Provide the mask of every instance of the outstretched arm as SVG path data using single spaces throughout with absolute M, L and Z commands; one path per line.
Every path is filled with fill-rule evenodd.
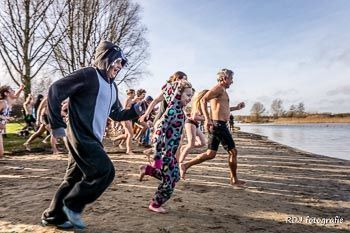
M 161 93 L 151 102 L 146 111 L 139 119 L 140 122 L 145 122 L 145 119 L 147 119 L 154 108 L 157 104 L 165 100 L 164 99 L 163 93 Z
M 140 105 L 136 104 L 135 104 L 129 109 L 122 109 L 122 108 L 118 99 L 113 105 L 109 116 L 112 120 L 117 121 L 122 121 L 131 120 L 138 117 L 139 116 L 143 113 L 141 108 Z
M 230 111 L 234 111 L 239 110 L 245 107 L 245 103 L 243 102 L 242 102 L 238 104 L 234 107 L 230 107 Z
M 22 84 L 21 84 L 19 88 L 15 93 L 15 98 L 17 99 L 23 90 L 25 86 Z

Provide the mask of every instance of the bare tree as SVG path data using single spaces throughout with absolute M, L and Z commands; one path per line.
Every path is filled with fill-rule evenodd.
M 274 99 L 271 105 L 271 113 L 272 113 L 274 118 L 276 118 L 282 116 L 284 111 L 283 108 L 283 103 L 281 99 Z
M 258 102 L 255 102 L 252 107 L 251 110 L 251 115 L 252 119 L 254 119 L 258 121 L 261 115 L 265 112 L 265 108 L 262 103 Z
M 301 117 L 305 115 L 305 107 L 303 102 L 300 102 L 297 107 L 296 112 L 297 110 L 297 115 Z
M 291 105 L 288 112 L 287 113 L 288 118 L 289 117 L 293 117 L 297 115 L 297 107 L 295 105 Z
M 54 55 L 55 64 L 55 69 L 60 71 L 63 76 L 78 69 L 92 64 L 94 51 L 100 41 L 106 39 L 115 43 L 123 49 L 129 61 L 128 65 L 124 71 L 121 81 L 131 81 L 145 73 L 144 66 L 149 56 L 148 49 L 148 43 L 145 37 L 147 30 L 141 23 L 140 15 L 141 11 L 140 5 L 129 0 L 70 0 L 68 8 L 68 13 L 60 23 L 59 27 L 62 33 L 65 37 L 55 50 Z
M 60 0 L 1 0 L 2 9 L 0 12 L 0 55 L 11 78 L 17 85 L 25 84 L 25 96 L 31 92 L 31 82 L 40 72 L 48 60 L 53 50 L 48 44 L 50 40 L 52 46 L 55 46 L 62 36 L 55 34 L 57 23 L 64 14 L 65 4 L 56 4 L 58 7 L 53 8 L 53 4 Z

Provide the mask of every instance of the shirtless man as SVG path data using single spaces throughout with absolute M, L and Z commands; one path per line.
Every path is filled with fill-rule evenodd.
M 189 161 L 180 165 L 180 174 L 184 180 L 186 171 L 192 166 L 214 158 L 216 156 L 219 145 L 221 143 L 230 156 L 228 162 L 230 170 L 230 179 L 231 185 L 239 186 L 245 184 L 245 182 L 237 178 L 237 151 L 231 134 L 226 124 L 229 119 L 230 113 L 232 111 L 239 110 L 245 107 L 244 101 L 233 107 L 229 107 L 229 97 L 226 91 L 231 85 L 233 82 L 233 71 L 226 69 L 222 69 L 217 75 L 218 84 L 214 86 L 211 90 L 204 95 L 201 101 L 201 107 L 205 120 L 206 130 L 209 132 L 208 149 L 205 153 L 201 154 Z M 211 112 L 211 117 L 210 119 L 207 104 L 210 100 Z

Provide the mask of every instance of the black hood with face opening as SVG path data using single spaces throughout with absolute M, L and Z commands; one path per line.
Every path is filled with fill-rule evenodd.
M 108 78 L 106 74 L 108 69 L 112 63 L 116 60 L 120 58 L 122 59 L 122 66 L 124 66 L 127 62 L 127 60 L 122 50 L 116 45 L 111 42 L 107 41 L 101 41 L 97 48 L 96 47 L 94 65 L 99 71 L 104 78 Z

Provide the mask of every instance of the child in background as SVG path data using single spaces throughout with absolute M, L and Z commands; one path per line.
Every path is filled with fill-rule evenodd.
M 209 90 L 204 90 L 195 95 L 194 100 L 192 104 L 191 117 L 187 118 L 185 124 L 185 129 L 187 137 L 188 143 L 187 145 L 182 146 L 179 161 L 177 161 L 181 164 L 185 159 L 188 154 L 192 148 L 197 147 L 201 147 L 205 145 L 205 137 L 202 131 L 200 130 L 199 125 L 199 121 L 205 121 L 202 111 L 201 112 L 200 102 L 202 98 Z M 196 139 L 198 138 L 199 140 Z
M 24 88 L 24 85 L 21 85 L 18 91 L 16 92 L 9 86 L 1 86 L 0 89 L 0 158 L 2 158 L 4 153 L 3 138 L 3 134 L 6 128 L 6 124 L 10 119 L 10 113 L 12 105 L 14 102 L 18 97 Z
M 48 118 L 48 101 L 46 96 L 41 102 L 38 108 L 38 113 L 37 117 L 39 124 L 38 122 L 39 127 L 35 133 L 31 135 L 28 139 L 23 145 L 26 149 L 27 151 L 31 151 L 30 145 L 35 139 L 40 137 L 41 135 L 47 131 L 51 132 L 51 129 L 50 124 Z M 55 137 L 53 137 L 50 132 L 50 142 L 53 154 L 58 154 L 59 152 L 56 145 L 57 141 Z M 46 140 L 45 138 L 44 141 Z
M 115 143 L 120 140 L 120 142 L 118 146 L 122 149 L 124 149 L 124 147 L 122 145 L 122 144 L 125 140 L 126 146 L 126 153 L 130 155 L 134 154 L 132 150 L 132 144 L 133 132 L 132 121 L 130 120 L 126 121 L 122 121 L 121 123 L 125 131 L 125 133 L 116 137 L 114 140 L 114 144 Z M 127 91 L 127 98 L 125 101 L 124 105 L 124 109 L 131 109 L 135 103 L 135 99 L 134 101 L 135 95 L 135 91 L 134 89 L 130 89 L 128 90 Z
M 167 107 L 155 129 L 153 142 L 155 146 L 155 154 L 154 158 L 156 162 L 154 166 L 148 165 L 144 165 L 140 166 L 140 182 L 145 175 L 150 175 L 162 181 L 150 203 L 149 208 L 151 210 L 158 213 L 166 213 L 166 210 L 162 206 L 171 196 L 175 187 L 176 182 L 178 182 L 180 178 L 179 173 L 179 168 L 176 156 L 176 152 L 178 148 L 182 133 L 183 128 L 185 121 L 185 115 L 183 109 L 191 100 L 193 94 L 193 90 L 191 84 L 184 80 L 165 84 L 162 89 L 164 98 L 167 103 Z

